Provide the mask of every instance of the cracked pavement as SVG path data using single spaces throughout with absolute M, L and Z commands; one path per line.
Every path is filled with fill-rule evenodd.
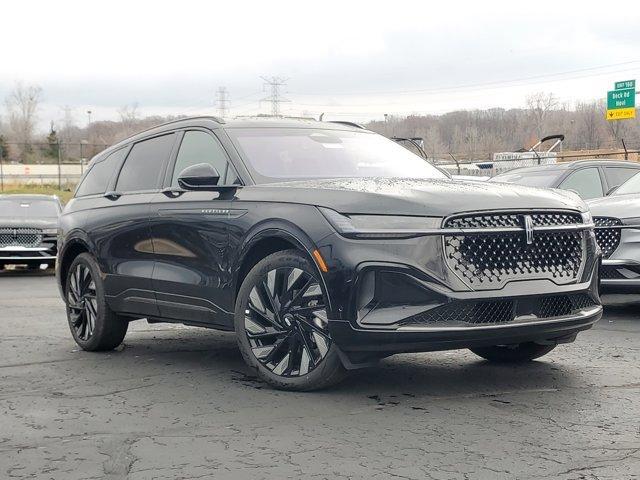
M 292 393 L 272 390 L 252 376 L 242 361 L 232 334 L 175 325 L 149 325 L 142 321 L 132 323 L 122 348 L 105 354 L 79 351 L 71 337 L 53 277 L 45 273 L 1 272 L 0 277 L 0 478 L 79 479 L 162 479 L 193 478 L 238 479 L 328 478 L 363 479 L 630 479 L 640 475 L 640 297 L 608 296 L 605 316 L 595 328 L 579 335 L 576 344 L 562 345 L 540 360 L 521 367 L 490 365 L 467 351 L 398 355 L 382 361 L 377 368 L 355 372 L 340 386 L 322 392 Z

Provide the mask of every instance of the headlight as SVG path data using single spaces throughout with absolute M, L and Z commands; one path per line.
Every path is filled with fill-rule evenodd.
M 427 234 L 440 227 L 441 218 L 431 217 L 388 215 L 344 215 L 328 208 L 319 208 L 322 214 L 337 231 L 344 236 L 358 238 L 409 238 Z
M 589 224 L 593 223 L 593 219 L 592 215 L 590 211 L 586 211 L 581 213 L 582 216 L 582 220 L 584 224 Z
M 58 233 L 58 229 L 56 228 L 46 228 L 48 229 L 43 229 L 42 232 L 45 235 L 57 235 Z

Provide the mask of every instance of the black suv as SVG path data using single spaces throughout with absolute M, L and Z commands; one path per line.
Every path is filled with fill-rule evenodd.
M 591 218 L 584 203 L 573 193 L 498 184 L 456 181 L 396 143 L 353 124 L 277 119 L 224 121 L 207 117 L 179 120 L 145 131 L 112 147 L 92 160 L 91 165 L 61 217 L 61 243 L 57 273 L 73 338 L 85 350 L 111 350 L 122 342 L 130 319 L 145 318 L 150 322 L 172 322 L 235 331 L 244 360 L 266 381 L 279 388 L 305 390 L 322 387 L 338 381 L 346 371 L 396 353 L 468 348 L 488 360 L 518 362 L 540 357 L 598 321 L 602 312 L 597 291 L 598 254 Z

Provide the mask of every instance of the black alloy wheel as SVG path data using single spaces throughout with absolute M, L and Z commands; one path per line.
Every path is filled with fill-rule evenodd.
M 306 258 L 293 250 L 274 254 L 261 261 L 247 276 L 240 291 L 236 313 L 236 331 L 239 337 L 239 344 L 244 357 L 249 365 L 254 366 L 265 380 L 278 388 L 308 390 L 324 387 L 339 380 L 343 369 L 328 329 L 326 300 L 314 268 Z
M 96 287 L 89 268 L 80 262 L 70 274 L 69 287 L 67 293 L 67 304 L 70 311 L 69 318 L 70 325 L 75 331 L 76 336 L 81 340 L 87 342 L 94 333 L 98 314 L 97 310 Z
M 331 344 L 331 339 L 326 327 L 326 312 L 321 289 L 317 280 L 310 274 L 298 268 L 282 267 L 268 271 L 251 291 L 247 308 L 245 312 L 245 328 L 253 353 L 262 364 L 276 375 L 287 376 L 296 376 L 305 375 L 318 366 L 325 357 Z
M 65 289 L 68 322 L 73 338 L 82 349 L 89 351 L 98 351 L 111 350 L 121 344 L 126 334 L 129 323 L 128 319 L 114 313 L 107 304 L 104 292 L 104 285 L 99 266 L 93 257 L 88 253 L 81 253 L 70 265 L 66 276 Z

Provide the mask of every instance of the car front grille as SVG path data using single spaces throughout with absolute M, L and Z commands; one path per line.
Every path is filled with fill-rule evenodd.
M 447 324 L 452 326 L 459 325 L 481 325 L 504 324 L 512 322 L 522 315 L 528 315 L 528 319 L 532 321 L 539 319 L 549 319 L 573 314 L 580 310 L 596 305 L 595 301 L 588 295 L 583 293 L 573 294 L 550 295 L 536 298 L 469 301 L 461 301 L 448 304 L 408 318 L 402 322 L 403 326 L 412 325 L 430 325 L 443 326 Z
M 596 240 L 602 252 L 603 258 L 606 259 L 610 257 L 619 246 L 621 238 L 621 229 L 616 227 L 621 226 L 622 222 L 620 219 L 612 217 L 595 217 L 594 219 Z
M 30 228 L 20 228 L 0 227 L 0 247 L 16 246 L 27 247 L 35 247 L 41 244 L 42 240 L 42 232 L 40 229 Z
M 447 265 L 470 287 L 476 289 L 487 289 L 496 288 L 508 281 L 545 278 L 550 279 L 559 284 L 565 284 L 577 280 L 583 263 L 584 251 L 584 237 L 581 230 L 557 230 L 535 231 L 536 227 L 558 227 L 583 224 L 581 214 L 572 212 L 521 212 L 510 213 L 467 215 L 447 219 L 443 228 L 453 228 L 465 230 L 462 234 L 444 235 L 444 246 Z M 534 232 L 531 243 L 527 243 L 524 220 L 526 214 L 530 217 Z M 474 233 L 473 229 L 498 229 L 494 232 L 484 232 Z M 517 231 L 499 231 L 499 229 L 513 229 Z

